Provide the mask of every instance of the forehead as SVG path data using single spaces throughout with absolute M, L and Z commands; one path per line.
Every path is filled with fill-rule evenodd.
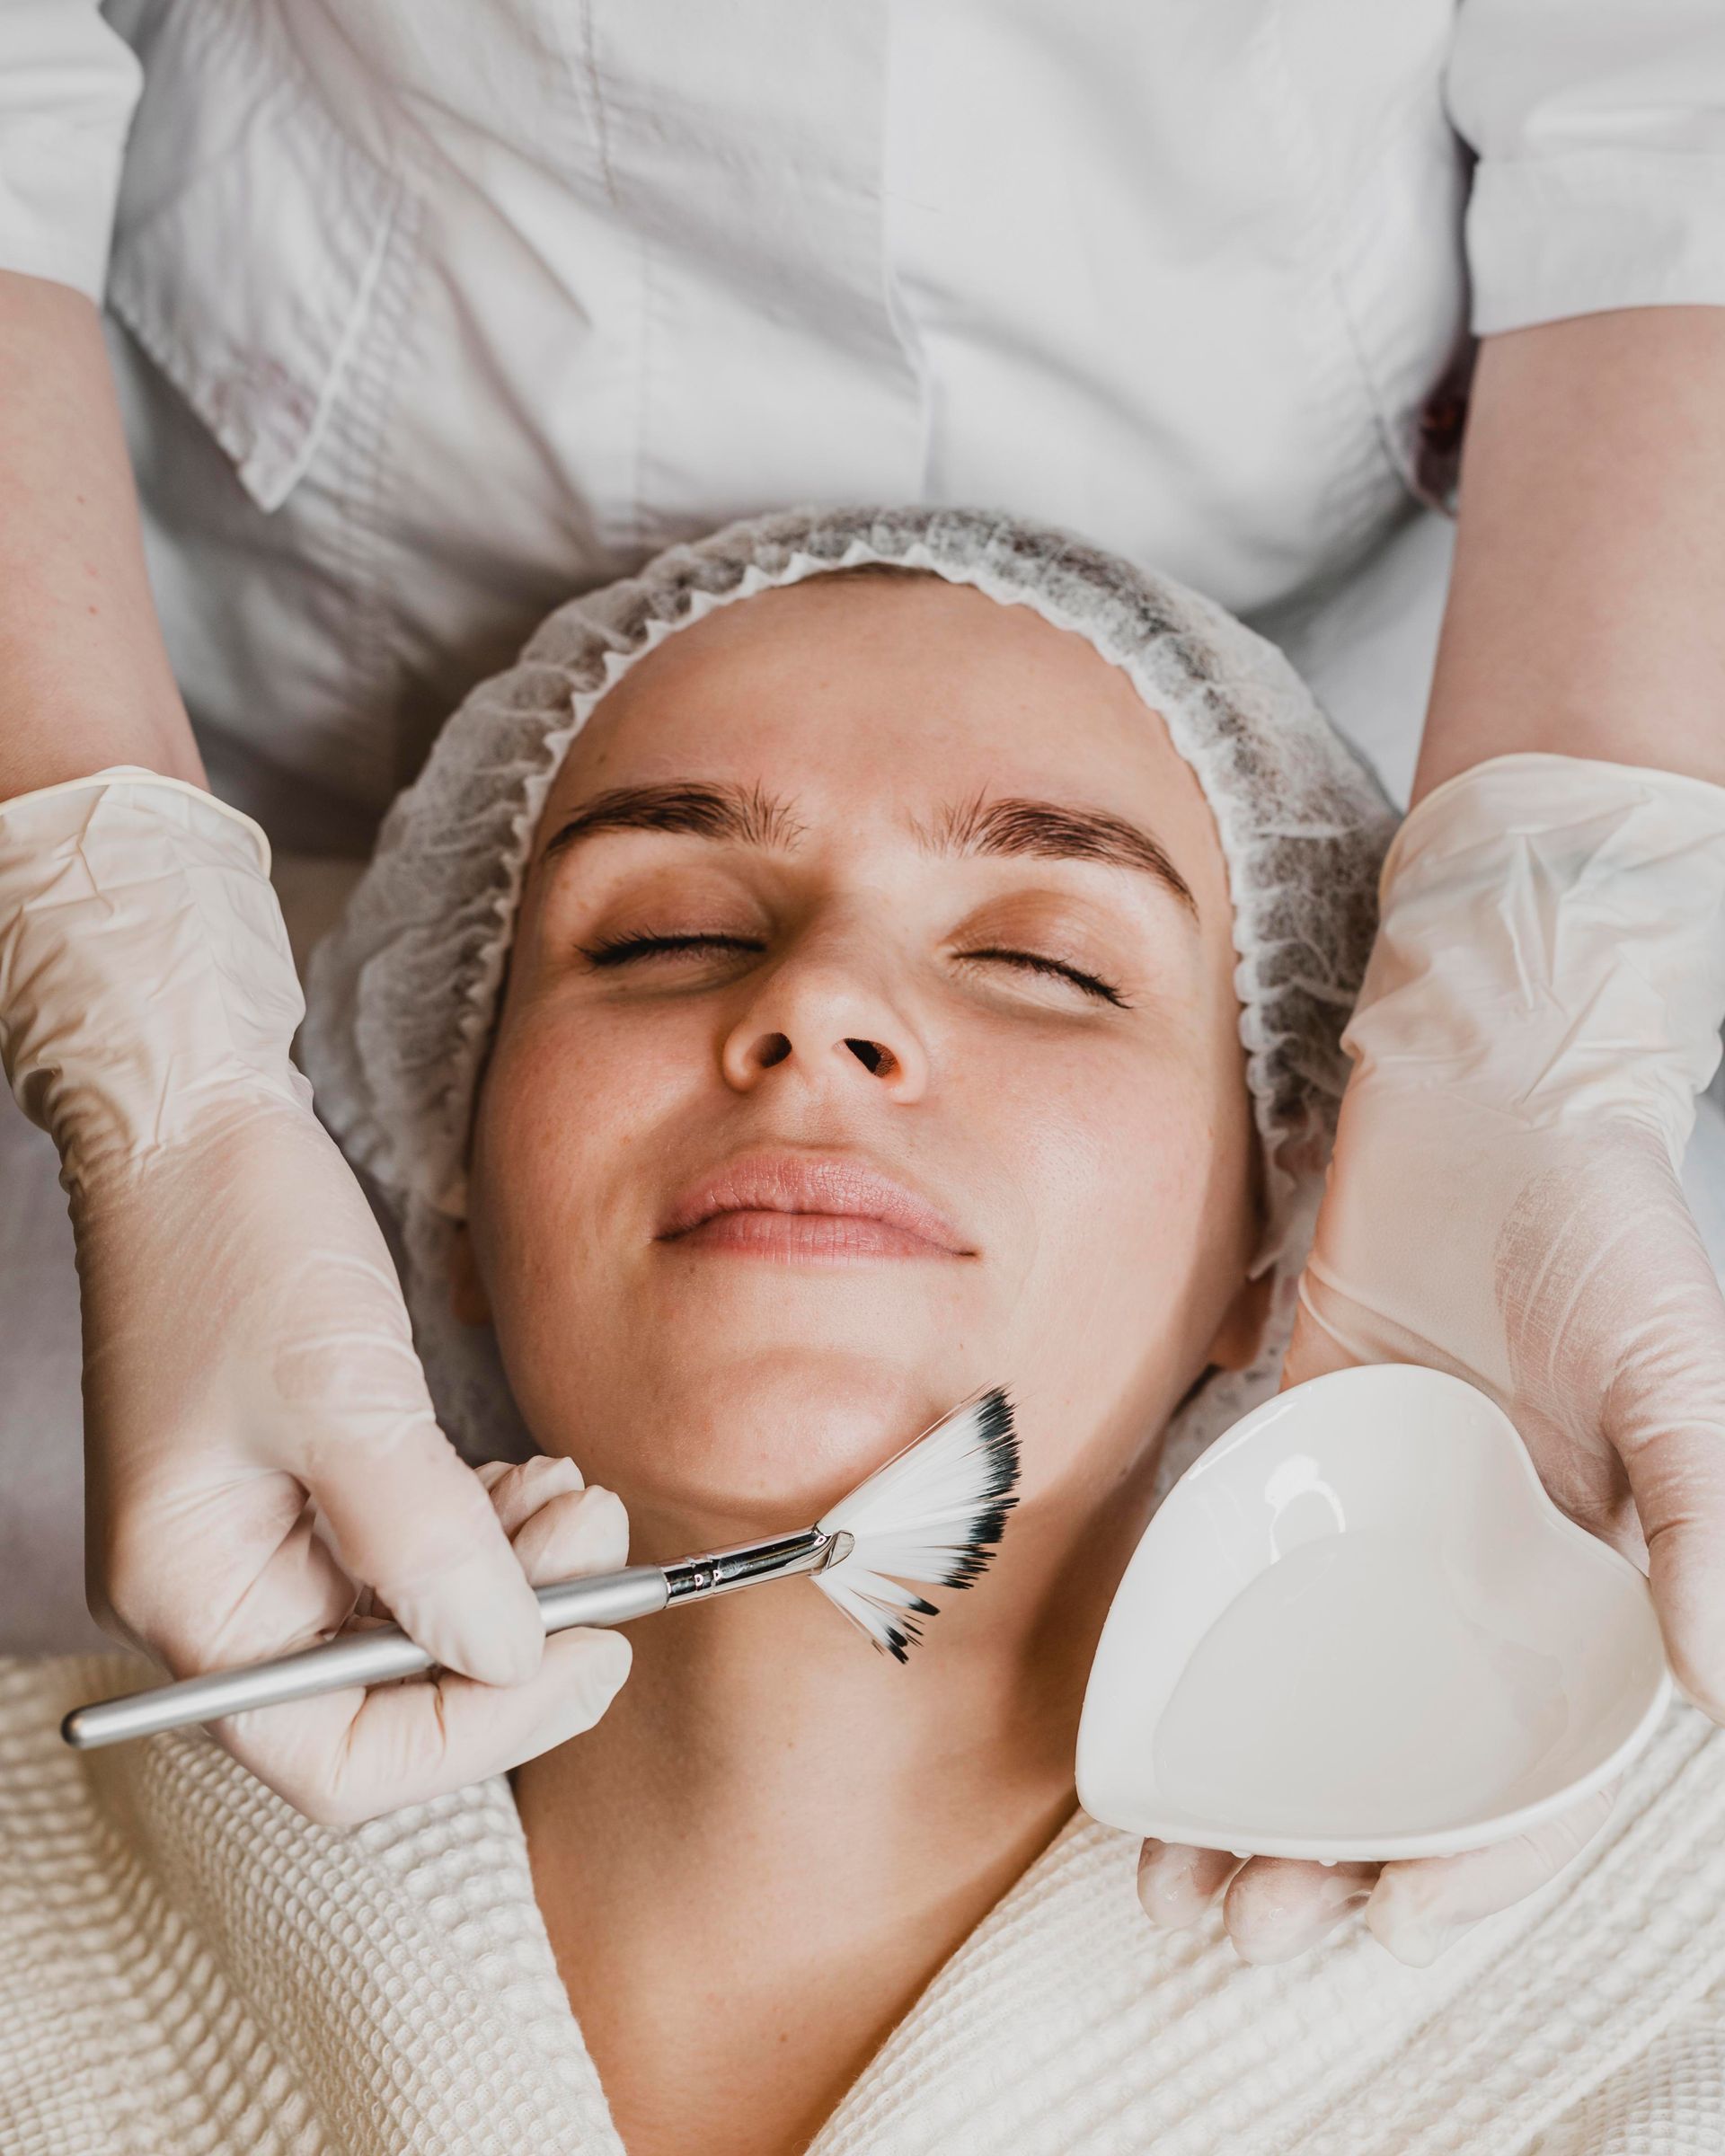
M 572 747 L 546 805 L 541 839 L 585 798 L 614 786 L 697 776 L 762 783 L 795 801 L 802 823 L 856 830 L 867 822 L 925 815 L 931 805 L 985 793 L 1041 796 L 1104 809 L 1149 824 L 1190 879 L 1226 890 L 1216 827 L 1199 782 L 1128 678 L 1081 636 L 1048 623 L 1026 605 L 1004 605 L 976 589 L 932 578 L 818 576 L 723 606 L 640 659 L 602 701 Z

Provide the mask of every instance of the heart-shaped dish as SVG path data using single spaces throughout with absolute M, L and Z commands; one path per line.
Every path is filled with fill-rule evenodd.
M 1627 1767 L 1664 1717 L 1672 1686 L 1648 1584 L 1634 1565 L 1558 1510 L 1513 1425 L 1491 1400 L 1461 1379 L 1410 1365 L 1343 1370 L 1279 1393 L 1213 1443 L 1163 1498 L 1123 1576 L 1104 1625 L 1086 1691 L 1077 1745 L 1077 1796 L 1092 1818 L 1134 1833 L 1243 1854 L 1367 1861 L 1449 1853 L 1508 1838 L 1579 1800 Z

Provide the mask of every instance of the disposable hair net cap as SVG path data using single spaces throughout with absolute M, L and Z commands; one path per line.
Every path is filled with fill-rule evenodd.
M 1163 1490 L 1209 1439 L 1274 1389 L 1293 1318 L 1295 1283 L 1308 1244 L 1348 1065 L 1340 1044 L 1374 938 L 1377 876 L 1396 818 L 1374 773 L 1332 727 L 1279 651 L 1197 592 L 1049 526 L 989 512 L 920 508 L 800 510 L 757 517 L 660 553 L 635 575 L 561 605 L 531 637 L 516 665 L 476 686 L 444 728 L 419 778 L 394 804 L 341 921 L 313 957 L 302 1053 L 323 1118 L 374 1186 L 399 1230 L 410 1310 L 434 1399 L 448 1435 L 469 1459 L 521 1456 L 534 1448 L 511 1402 L 491 1329 L 460 1326 L 449 1312 L 448 1257 L 452 1225 L 464 1215 L 466 1150 L 476 1086 L 495 1016 L 528 854 L 548 791 L 569 747 L 603 696 L 648 652 L 719 607 L 824 572 L 871 562 L 927 570 L 1077 633 L 1128 674 L 1201 783 L 1218 828 L 1232 891 L 1241 1036 L 1265 1171 L 1266 1230 L 1253 1270 L 1275 1275 L 1263 1347 L 1249 1370 L 1212 1374 L 1184 1404 L 1163 1449 Z

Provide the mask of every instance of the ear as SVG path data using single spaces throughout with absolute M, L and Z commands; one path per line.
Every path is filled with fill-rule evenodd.
M 458 1323 L 476 1327 L 491 1322 L 491 1312 L 489 1297 L 479 1269 L 468 1224 L 464 1219 L 456 1224 L 451 1239 L 449 1262 L 451 1310 Z
M 1231 1370 L 1245 1369 L 1260 1352 L 1269 1312 L 1275 1276 L 1271 1268 L 1256 1277 L 1244 1279 L 1222 1320 L 1208 1353 L 1210 1365 Z

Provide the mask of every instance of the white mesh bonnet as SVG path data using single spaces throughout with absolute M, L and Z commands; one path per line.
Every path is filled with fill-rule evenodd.
M 512 1405 L 490 1328 L 460 1327 L 448 1312 L 447 1255 L 452 1225 L 464 1212 L 466 1141 L 533 837 L 563 755 L 605 693 L 658 643 L 721 606 L 815 574 L 868 562 L 927 570 L 1082 635 L 1129 676 L 1201 783 L 1216 823 L 1231 883 L 1242 1041 L 1265 1166 L 1267 1227 L 1255 1269 L 1277 1274 L 1264 1348 L 1248 1372 L 1213 1374 L 1184 1408 L 1167 1438 L 1160 1487 L 1276 1383 L 1348 1065 L 1339 1045 L 1375 932 L 1376 879 L 1395 817 L 1380 786 L 1275 649 L 1199 594 L 1050 527 L 987 512 L 921 508 L 785 511 L 738 523 L 697 543 L 675 545 L 627 579 L 562 605 L 535 632 L 514 667 L 476 686 L 444 728 L 420 775 L 388 811 L 371 863 L 312 963 L 302 1053 L 323 1118 L 397 1224 L 416 1336 L 442 1424 L 466 1458 L 519 1457 L 533 1448 Z

